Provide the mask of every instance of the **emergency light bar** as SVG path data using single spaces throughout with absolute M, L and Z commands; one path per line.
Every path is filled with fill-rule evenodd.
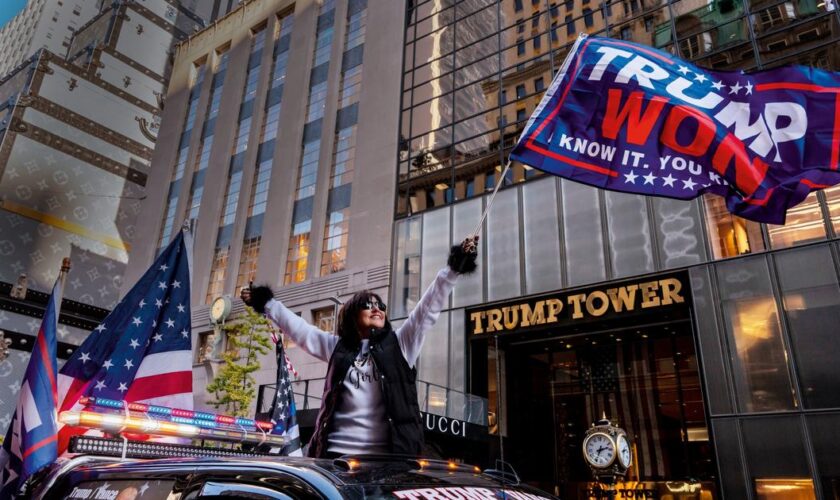
M 220 424 L 258 429 L 269 432 L 275 428 L 271 422 L 259 421 L 252 419 L 198 411 L 180 409 L 148 404 L 94 397 L 81 397 L 78 402 L 84 406 L 105 408 L 115 410 L 126 410 L 140 412 L 150 415 L 168 418 L 171 422 L 195 425 L 201 427 L 216 427 Z
M 227 449 L 175 444 L 150 442 L 126 441 L 117 439 L 83 436 L 73 436 L 70 440 L 68 451 L 74 453 L 141 459 L 169 458 L 182 457 L 251 457 L 266 456 L 269 454 Z
M 261 430 L 257 432 L 250 432 L 244 428 L 240 429 L 205 428 L 191 423 L 182 423 L 175 421 L 165 421 L 153 419 L 147 413 L 144 417 L 127 414 L 97 413 L 92 411 L 64 411 L 59 416 L 59 420 L 63 423 L 71 426 L 92 428 L 111 433 L 128 432 L 166 436 L 214 440 L 252 444 L 266 444 L 280 446 L 285 445 L 285 439 L 279 435 L 269 434 Z

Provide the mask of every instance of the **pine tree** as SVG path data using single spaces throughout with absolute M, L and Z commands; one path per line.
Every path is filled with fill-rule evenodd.
M 269 353 L 272 347 L 270 336 L 270 321 L 250 308 L 246 306 L 244 314 L 235 321 L 227 324 L 223 327 L 228 341 L 227 349 L 222 357 L 223 365 L 218 374 L 207 387 L 207 392 L 214 394 L 215 398 L 207 403 L 217 408 L 223 408 L 226 413 L 235 416 L 248 416 L 249 410 L 256 393 L 256 381 L 252 374 L 260 368 L 259 356 Z

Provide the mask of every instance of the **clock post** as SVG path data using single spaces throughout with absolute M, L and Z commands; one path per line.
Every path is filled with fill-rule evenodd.
M 583 451 L 584 459 L 591 471 L 596 481 L 607 486 L 607 490 L 602 490 L 606 498 L 610 499 L 615 498 L 616 493 L 614 488 L 617 481 L 624 476 L 632 464 L 632 455 L 631 446 L 625 430 L 610 421 L 604 413 L 601 419 L 593 423 L 590 429 L 585 433 L 583 441 Z

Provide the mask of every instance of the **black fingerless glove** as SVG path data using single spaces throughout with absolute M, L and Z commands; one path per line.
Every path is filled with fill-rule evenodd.
M 269 300 L 273 299 L 274 294 L 270 287 L 262 285 L 261 286 L 257 286 L 250 289 L 250 300 L 245 304 L 251 307 L 257 312 L 261 314 L 265 313 L 265 306 Z
M 476 261 L 478 256 L 477 251 L 468 252 L 464 250 L 460 244 L 452 246 L 450 252 L 447 263 L 451 269 L 460 274 L 470 274 L 476 270 L 477 266 Z

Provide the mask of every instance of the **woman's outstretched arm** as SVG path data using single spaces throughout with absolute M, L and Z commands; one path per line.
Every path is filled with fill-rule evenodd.
M 328 361 L 338 341 L 338 337 L 323 331 L 312 325 L 290 310 L 280 301 L 273 298 L 273 293 L 268 286 L 259 286 L 252 289 L 243 289 L 240 296 L 246 304 L 252 307 L 259 313 L 264 313 L 286 334 L 307 353 L 323 361 Z
M 467 274 L 472 272 L 476 269 L 477 247 L 478 236 L 465 239 L 461 244 L 452 247 L 448 261 L 448 266 L 440 270 L 404 323 L 396 332 L 403 354 L 409 365 L 414 366 L 421 350 L 425 335 L 437 320 L 460 274 Z

